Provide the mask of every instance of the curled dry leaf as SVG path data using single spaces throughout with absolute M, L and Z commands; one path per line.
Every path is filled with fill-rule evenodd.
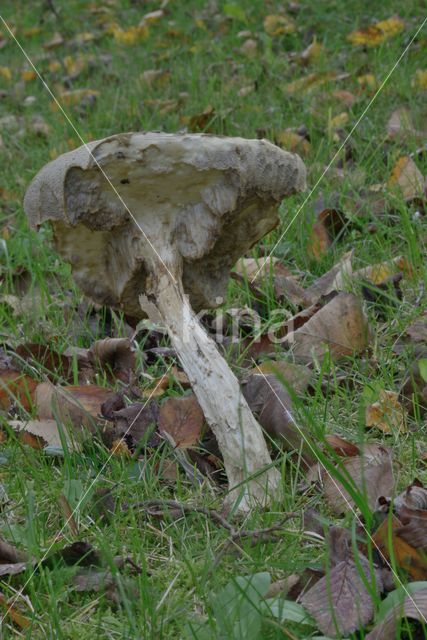
M 292 414 L 292 403 L 289 395 L 284 386 L 276 376 L 271 374 L 265 375 L 259 372 L 250 376 L 242 388 L 242 392 L 251 410 L 257 418 L 262 427 L 268 435 L 282 445 L 285 450 L 301 452 L 302 458 L 307 467 L 314 463 L 315 457 L 308 443 L 309 439 L 304 429 L 297 424 Z
M 365 412 L 365 423 L 368 428 L 376 428 L 388 434 L 393 433 L 406 432 L 406 427 L 405 414 L 402 406 L 398 400 L 398 393 L 387 390 L 381 390 L 377 401 L 367 406 Z
M 89 350 L 88 354 L 91 362 L 95 365 L 97 365 L 104 369 L 110 369 L 114 376 L 125 382 L 129 382 L 130 373 L 134 371 L 136 363 L 135 353 L 130 340 L 127 338 L 108 338 L 96 341 Z
M 309 255 L 316 260 L 320 260 L 327 252 L 329 248 L 337 237 L 344 232 L 347 221 L 344 215 L 340 210 L 332 208 L 325 208 L 318 214 L 316 222 L 313 224 L 306 248 Z
M 203 412 L 199 404 L 195 395 L 191 395 L 178 398 L 170 397 L 163 402 L 160 408 L 158 420 L 158 424 L 160 432 L 166 432 L 171 436 L 177 447 L 184 448 L 191 447 L 199 441 L 202 435 L 205 422 Z
M 398 621 L 404 617 L 414 619 L 424 623 L 427 618 L 427 588 L 423 588 L 407 594 L 407 591 L 402 593 L 402 598 L 398 599 L 384 618 L 372 630 L 369 634 L 365 636 L 367 640 L 384 640 L 388 638 L 393 638 L 397 637 Z
M 354 456 L 343 461 L 338 467 L 340 472 L 357 490 L 366 502 L 371 510 L 375 509 L 379 497 L 391 495 L 394 485 L 391 455 L 389 450 L 381 446 L 372 447 L 369 453 L 365 451 L 364 455 Z M 345 513 L 355 506 L 355 502 L 339 479 L 324 470 L 324 494 L 333 511 L 338 514 Z
M 340 293 L 318 311 L 300 328 L 287 334 L 286 341 L 291 346 L 294 357 L 305 362 L 309 362 L 316 358 L 321 359 L 328 351 L 333 359 L 351 355 L 362 352 L 368 347 L 370 334 L 368 322 L 363 309 L 361 301 L 355 295 L 347 293 Z
M 300 600 L 302 604 L 315 619 L 319 628 L 325 635 L 335 637 L 345 637 L 349 634 L 366 625 L 372 619 L 374 612 L 374 602 L 364 582 L 372 583 L 371 569 L 369 563 L 364 557 L 360 555 L 358 566 L 349 558 L 340 562 L 333 568 L 308 591 L 304 594 Z M 382 587 L 378 574 L 376 581 L 377 592 L 381 591 Z M 365 574 L 362 579 L 360 574 L 361 568 Z
M 163 441 L 159 435 L 156 428 L 159 417 L 159 408 L 155 400 L 146 403 L 135 403 L 118 411 L 113 412 L 114 427 L 112 432 L 107 432 L 105 435 L 107 447 L 113 438 L 116 456 L 123 452 L 118 443 L 124 439 L 126 444 L 131 450 L 142 446 L 151 447 L 156 447 Z
M 352 443 L 344 439 L 336 434 L 329 434 L 325 436 L 326 443 L 334 450 L 337 455 L 344 457 L 351 457 L 358 456 L 360 453 L 359 447 Z
M 381 556 L 390 562 L 394 562 L 397 566 L 404 570 L 411 576 L 412 580 L 426 580 L 427 576 L 427 561 L 424 554 L 421 553 L 404 539 L 401 535 L 402 527 L 402 522 L 393 514 L 391 518 L 387 517 L 378 528 L 373 536 L 373 541 Z
M 397 15 L 388 19 L 377 22 L 372 25 L 362 29 L 357 30 L 349 34 L 347 38 L 352 45 L 362 45 L 370 47 L 378 46 L 388 39 L 397 35 L 403 31 L 405 27 L 405 23 Z
M 353 273 L 352 266 L 353 251 L 349 251 L 343 255 L 339 262 L 332 267 L 329 271 L 319 278 L 305 290 L 305 296 L 311 305 L 319 301 L 321 297 L 329 294 L 334 291 L 342 291 L 351 278 Z

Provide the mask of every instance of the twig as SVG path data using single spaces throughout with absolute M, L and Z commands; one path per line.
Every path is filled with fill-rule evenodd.
M 229 522 L 216 510 L 203 507 L 199 507 L 181 503 L 173 500 L 148 500 L 124 507 L 127 509 L 131 507 L 136 508 L 142 508 L 150 515 L 157 517 L 161 517 L 165 516 L 168 510 L 170 515 L 182 516 L 182 515 L 199 513 L 208 517 L 214 522 L 229 532 L 229 537 L 224 543 L 223 549 L 217 554 L 214 560 L 213 568 L 216 567 L 231 545 L 235 545 L 241 552 L 241 550 L 237 542 L 245 538 L 251 538 L 251 547 L 262 542 L 266 543 L 279 542 L 283 537 L 274 534 L 283 528 L 283 524 L 288 520 L 299 516 L 299 514 L 294 512 L 286 513 L 280 522 L 269 527 L 251 530 L 249 529 L 237 529 Z

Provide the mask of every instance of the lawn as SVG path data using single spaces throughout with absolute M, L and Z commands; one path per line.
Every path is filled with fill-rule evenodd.
M 209 1 L 56 0 L 21 3 L 3 0 L 0 10 L 0 451 L 1 538 L 27 554 L 22 572 L 1 571 L 1 638 L 63 639 L 122 638 L 226 638 L 231 640 L 327 637 L 297 603 L 293 612 L 273 614 L 263 597 L 269 585 L 297 573 L 302 581 L 334 566 L 322 535 L 335 524 L 350 532 L 350 546 L 365 550 L 372 578 L 375 552 L 370 537 L 379 527 L 379 511 L 334 466 L 340 458 L 327 436 L 338 435 L 347 443 L 383 445 L 393 462 L 395 496 L 415 480 L 427 482 L 426 386 L 427 382 L 426 319 L 427 32 L 424 3 L 370 0 L 277 2 L 273 0 Z M 132 337 L 133 366 L 97 366 L 91 372 L 95 403 L 104 390 L 120 392 L 126 404 L 153 399 L 159 403 L 191 394 L 181 371 L 165 385 L 160 378 L 178 364 L 166 336 L 148 321 L 138 325 L 121 313 L 89 302 L 73 281 L 70 267 L 55 252 L 50 226 L 31 231 L 23 208 L 23 196 L 34 175 L 48 162 L 86 142 L 129 131 L 196 132 L 265 139 L 301 156 L 307 168 L 307 190 L 286 199 L 280 207 L 281 224 L 254 246 L 244 258 L 276 257 L 253 282 L 245 267 L 229 281 L 227 296 L 220 309 L 227 327 L 245 309 L 259 318 L 259 333 L 265 336 L 278 317 L 284 323 L 311 303 L 326 307 L 335 288 L 344 289 L 362 308 L 368 330 L 365 345 L 337 354 L 327 350 L 301 358 L 289 343 L 247 348 L 256 335 L 249 319 L 240 322 L 237 342 L 219 345 L 240 381 L 269 359 L 301 366 L 310 376 L 309 385 L 297 385 L 299 374 L 277 375 L 292 398 L 293 422 L 304 429 L 326 472 L 347 489 L 355 508 L 336 509 L 324 486 L 309 483 L 301 451 L 283 451 L 272 441 L 273 459 L 282 476 L 283 495 L 266 509 L 255 508 L 233 526 L 256 531 L 276 525 L 289 513 L 278 534 L 234 536 L 207 512 L 166 509 L 164 500 L 220 511 L 226 483 L 206 478 L 186 449 L 175 451 L 167 440 L 155 448 L 144 442 L 107 443 L 91 431 L 78 452 L 13 430 L 14 422 L 40 418 L 33 382 L 83 388 L 85 381 L 77 348 L 88 350 L 97 340 Z M 342 260 L 352 260 L 351 273 L 305 304 L 289 291 L 290 283 L 305 291 Z M 420 553 L 417 572 L 391 552 L 393 587 L 426 580 L 425 542 L 410 552 Z M 378 619 L 382 597 L 374 589 L 372 613 L 361 630 L 329 637 L 364 638 Z M 395 634 L 401 638 L 427 638 L 426 626 L 412 621 Z M 367 409 L 379 401 L 379 414 L 367 425 Z M 325 317 L 333 332 L 342 329 L 339 317 Z M 385 262 L 381 276 L 360 270 Z M 88 544 L 96 553 L 97 569 L 80 566 L 91 564 Z M 97 581 L 96 589 L 75 582 L 89 577 Z M 258 574 L 253 583 L 235 579 Z M 417 607 L 427 617 L 427 601 Z M 20 383 L 10 383 L 18 368 Z M 204 324 L 213 333 L 212 316 Z M 426 514 L 427 501 L 417 507 Z M 117 556 L 126 559 L 118 570 Z

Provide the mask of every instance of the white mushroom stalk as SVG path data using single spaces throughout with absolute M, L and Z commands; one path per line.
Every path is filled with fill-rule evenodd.
M 230 271 L 237 259 L 278 223 L 278 208 L 282 198 L 305 187 L 305 168 L 299 157 L 285 152 L 264 140 L 249 140 L 201 135 L 146 134 L 130 133 L 118 135 L 90 144 L 91 152 L 85 147 L 59 157 L 41 170 L 28 189 L 24 204 L 31 223 L 36 227 L 48 219 L 53 225 L 57 250 L 72 266 L 73 276 L 85 294 L 98 303 L 110 305 L 136 317 L 144 317 L 148 306 L 158 311 L 221 450 L 230 487 L 229 502 L 235 501 L 239 511 L 246 512 L 255 505 L 265 505 L 280 493 L 280 475 L 273 466 L 261 429 L 241 393 L 238 381 L 213 341 L 200 324 L 195 311 L 215 306 L 226 289 Z

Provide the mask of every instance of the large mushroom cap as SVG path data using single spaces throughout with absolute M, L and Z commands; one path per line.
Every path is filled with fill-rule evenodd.
M 26 193 L 24 207 L 32 226 L 36 227 L 47 220 L 53 224 L 57 249 L 72 266 L 74 277 L 81 289 L 94 301 L 122 309 L 131 316 L 139 317 L 143 314 L 137 298 L 143 292 L 150 269 L 147 262 L 153 246 L 167 264 L 177 265 L 182 272 L 184 287 L 195 309 L 214 306 L 224 293 L 231 268 L 237 259 L 278 223 L 278 204 L 286 196 L 305 189 L 305 166 L 298 156 L 284 151 L 264 140 L 220 137 L 200 134 L 126 133 L 95 142 L 63 155 L 46 165 L 35 177 Z

